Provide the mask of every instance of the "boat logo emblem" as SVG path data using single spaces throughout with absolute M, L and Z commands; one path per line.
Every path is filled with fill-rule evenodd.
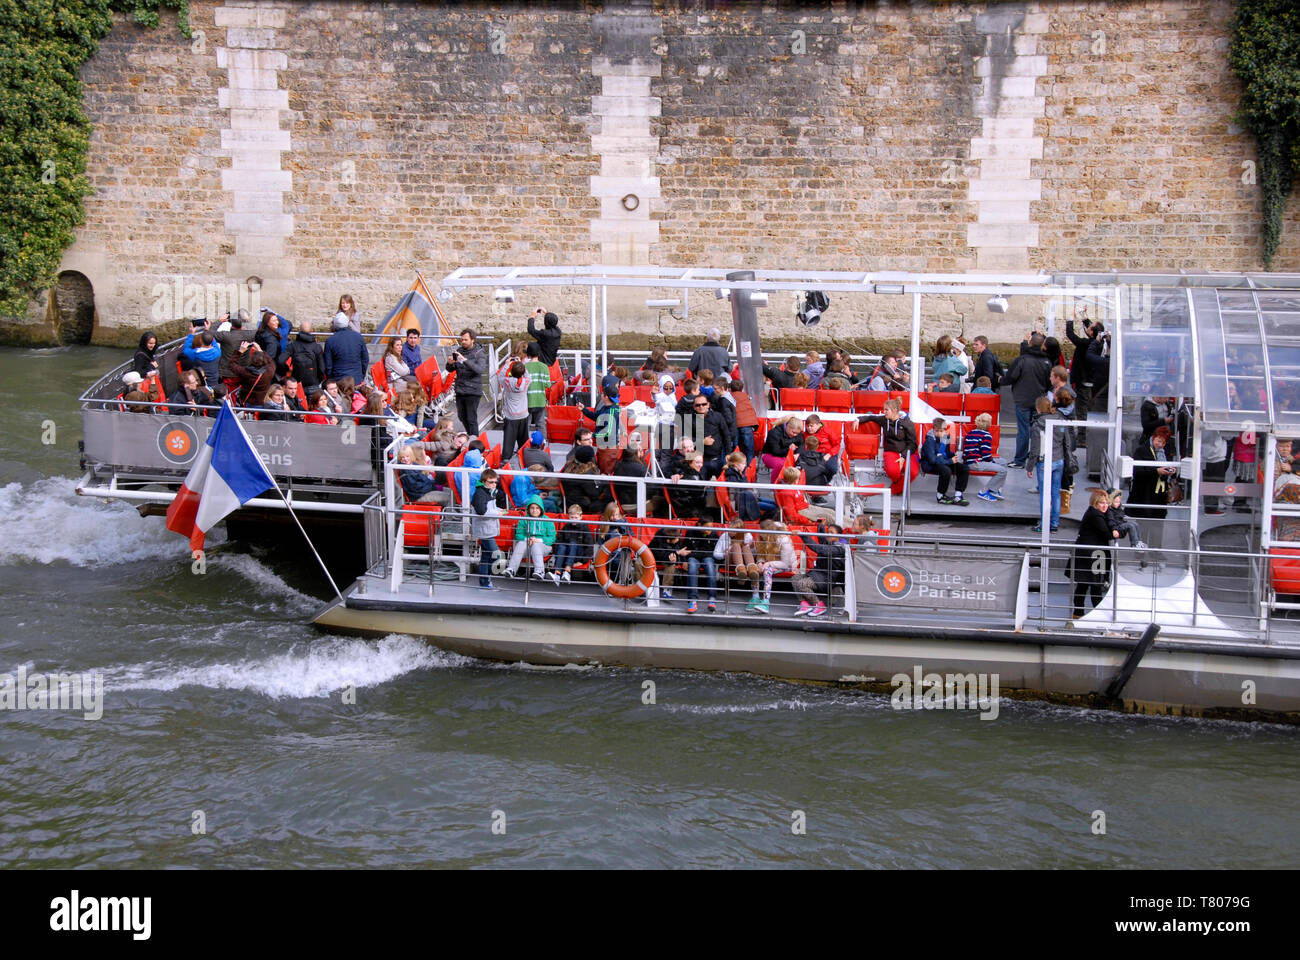
M 899 600 L 905 598 L 912 589 L 913 579 L 909 571 L 900 566 L 890 565 L 882 568 L 877 575 L 876 581 L 878 590 L 882 597 L 892 600 Z
M 169 421 L 163 425 L 158 434 L 158 447 L 165 460 L 171 464 L 182 465 L 192 461 L 198 446 L 199 440 L 192 426 L 180 421 Z

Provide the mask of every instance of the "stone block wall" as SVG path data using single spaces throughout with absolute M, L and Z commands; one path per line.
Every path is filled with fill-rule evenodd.
M 1064 3 L 591 3 L 541 9 L 526 5 L 192 0 L 193 43 L 180 37 L 166 15 L 159 30 L 142 30 L 122 17 L 83 72 L 87 112 L 94 125 L 88 174 L 96 192 L 64 265 L 94 287 L 96 342 L 134 342 L 140 328 L 233 302 L 271 305 L 294 318 L 327 319 L 341 292 L 354 294 L 366 319 L 378 320 L 421 270 L 430 284 L 459 265 L 614 264 L 923 271 L 1260 270 L 1259 189 L 1248 181 L 1254 141 L 1231 123 L 1240 90 L 1226 63 L 1231 0 Z M 686 323 L 643 305 L 668 290 L 610 295 L 610 331 L 633 338 L 696 337 L 703 324 L 728 319 L 724 304 L 696 295 Z M 523 295 L 507 308 L 482 295 L 457 297 L 448 308 L 454 322 L 513 333 L 538 301 L 567 315 L 568 330 L 586 329 L 587 293 L 576 290 Z M 887 340 L 907 326 L 908 306 L 891 297 L 836 300 L 818 334 L 848 343 Z M 927 336 L 962 330 L 1016 340 L 1038 304 L 995 318 L 978 303 L 927 303 Z M 1300 271 L 1300 209 L 1292 203 L 1275 269 Z M 763 327 L 774 338 L 795 334 L 784 298 L 774 297 Z

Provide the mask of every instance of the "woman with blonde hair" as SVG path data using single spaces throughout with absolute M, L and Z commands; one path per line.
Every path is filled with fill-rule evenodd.
M 770 613 L 770 600 L 773 578 L 778 573 L 794 571 L 796 559 L 791 538 L 784 524 L 771 520 L 765 520 L 760 523 L 761 532 L 757 535 L 754 554 L 762 575 L 763 589 L 761 599 L 756 589 L 745 610 L 765 614 Z

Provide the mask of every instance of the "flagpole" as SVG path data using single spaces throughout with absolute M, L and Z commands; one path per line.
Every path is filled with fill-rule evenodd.
M 286 508 L 301 532 L 321 567 L 337 596 L 342 600 L 343 596 L 323 560 L 317 551 L 284 494 L 276 483 L 275 488 Z

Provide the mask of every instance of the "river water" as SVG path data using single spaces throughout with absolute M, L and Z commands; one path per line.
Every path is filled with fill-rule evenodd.
M 107 686 L 100 720 L 69 711 L 0 710 L 0 866 L 219 867 L 343 866 L 786 867 L 1284 867 L 1296 863 L 1300 730 L 1278 726 L 1129 716 L 1007 701 L 993 723 L 971 711 L 895 712 L 884 697 L 742 676 L 605 669 L 544 669 L 469 660 L 399 635 L 371 641 L 319 633 L 306 621 L 329 590 L 297 543 L 255 548 L 211 538 L 207 573 L 193 574 L 184 541 L 127 505 L 75 497 L 80 423 L 75 396 L 101 373 L 127 357 L 122 351 L 82 348 L 0 351 L 0 398 L 6 417 L 0 440 L 0 672 L 101 670 Z M 654 680 L 656 704 L 642 703 L 645 680 Z

